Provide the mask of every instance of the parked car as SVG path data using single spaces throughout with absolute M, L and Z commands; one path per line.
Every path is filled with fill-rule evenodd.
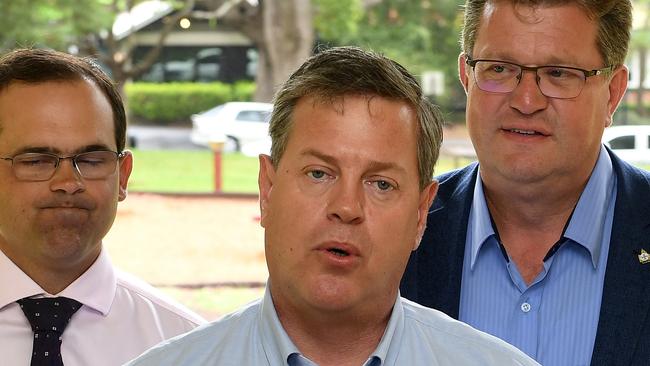
M 191 141 L 198 145 L 209 146 L 210 142 L 225 139 L 224 152 L 240 152 L 250 155 L 256 155 L 260 153 L 269 153 L 270 139 L 268 132 L 269 120 L 272 109 L 272 104 L 251 102 L 228 102 L 204 112 L 191 116 L 192 124 Z
M 624 126 L 614 126 L 606 128 L 603 135 L 603 142 L 609 147 L 622 159 L 631 163 L 644 164 L 650 164 L 650 125 L 626 125 Z

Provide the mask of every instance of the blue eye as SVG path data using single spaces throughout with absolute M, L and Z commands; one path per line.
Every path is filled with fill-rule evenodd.
M 391 184 L 386 181 L 382 180 L 376 182 L 377 186 L 380 190 L 388 190 L 392 188 L 393 188 Z
M 312 170 L 307 173 L 307 175 L 313 178 L 318 180 L 323 179 L 326 175 L 326 173 L 321 170 Z
M 368 181 L 367 184 L 369 184 L 374 187 L 377 191 L 382 192 L 388 192 L 392 191 L 396 189 L 396 186 L 392 183 L 391 182 L 386 180 L 379 179 L 377 180 Z

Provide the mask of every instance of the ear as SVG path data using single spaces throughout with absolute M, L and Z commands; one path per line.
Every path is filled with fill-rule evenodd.
M 420 193 L 420 196 L 418 208 L 418 214 L 417 233 L 414 245 L 413 250 L 415 250 L 419 247 L 424 231 L 426 227 L 428 212 L 431 205 L 436 195 L 438 188 L 438 182 L 434 180 Z
M 624 65 L 615 70 L 609 81 L 609 89 L 608 112 L 608 116 L 605 128 L 612 124 L 613 115 L 620 103 L 624 95 L 627 88 L 629 69 Z
M 260 165 L 258 179 L 260 207 L 260 223 L 262 227 L 265 227 L 265 222 L 268 216 L 269 208 L 269 201 L 275 175 L 275 169 L 269 155 L 259 154 L 259 163 Z
M 469 70 L 468 66 L 466 62 L 467 56 L 465 53 L 461 53 L 458 58 L 458 63 L 459 77 L 466 94 L 468 93 Z
M 119 187 L 118 200 L 123 201 L 127 196 L 127 190 L 128 180 L 132 171 L 133 163 L 133 156 L 131 152 L 125 149 L 124 156 L 120 159 L 119 166 Z

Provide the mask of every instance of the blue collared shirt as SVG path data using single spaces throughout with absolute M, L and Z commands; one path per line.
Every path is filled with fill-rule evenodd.
M 541 272 L 530 285 L 526 285 L 514 263 L 504 256 L 491 223 L 481 180 L 477 178 L 468 225 L 461 286 L 460 319 L 479 329 L 496 336 L 514 345 L 545 366 L 569 366 L 590 364 L 598 324 L 604 278 L 609 247 L 616 193 L 616 180 L 609 155 L 602 146 L 596 165 L 566 227 L 559 248 L 546 259 Z
M 196 329 L 191 332 L 160 344 L 133 361 L 127 366 L 163 366 L 167 365 L 182 366 L 219 365 L 224 366 L 258 366 L 262 365 L 289 366 L 317 365 L 300 353 L 279 322 L 268 288 L 263 298 L 215 322 Z M 528 365 L 539 365 L 520 351 L 497 338 L 476 330 L 438 311 L 424 307 L 398 296 L 382 339 L 363 366 L 383 366 L 392 365 L 427 366 L 450 365 L 458 366 L 473 365 L 477 366 Z

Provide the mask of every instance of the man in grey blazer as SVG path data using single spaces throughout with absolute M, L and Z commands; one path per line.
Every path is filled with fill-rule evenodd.
M 467 126 L 480 163 L 439 177 L 439 193 L 431 207 L 422 245 L 412 256 L 400 286 L 403 296 L 439 310 L 510 342 L 544 365 L 647 365 L 650 359 L 650 324 L 647 319 L 650 300 L 646 293 L 650 277 L 650 209 L 650 175 L 619 160 L 600 140 L 624 94 L 629 72 L 623 64 L 627 51 L 631 21 L 630 1 L 467 1 L 459 68 L 460 78 L 467 95 Z

